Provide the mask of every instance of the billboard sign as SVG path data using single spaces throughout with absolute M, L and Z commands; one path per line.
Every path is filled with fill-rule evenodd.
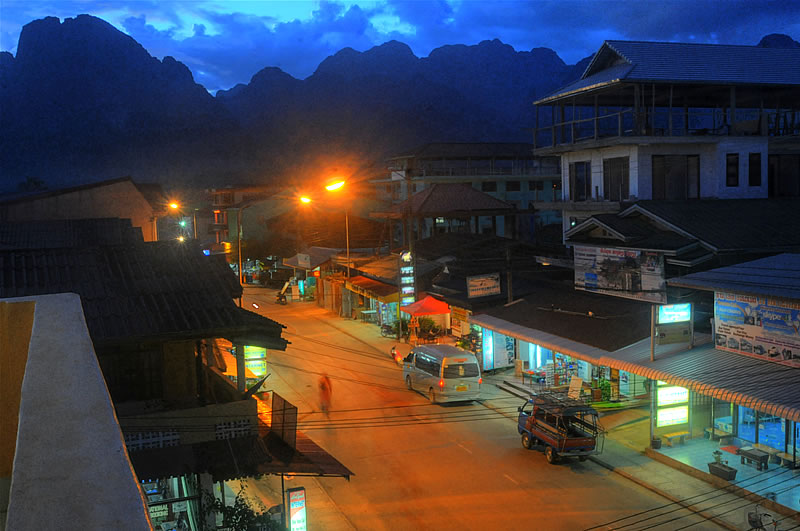
M 681 304 L 662 305 L 659 307 L 657 324 L 661 324 L 687 322 L 691 320 L 691 303 L 685 303 Z
M 467 277 L 467 284 L 468 298 L 473 298 L 491 295 L 496 295 L 501 293 L 500 280 L 500 273 L 494 273 L 492 274 Z
M 575 288 L 620 297 L 640 300 L 656 303 L 666 303 L 666 284 L 664 274 L 664 258 L 662 253 L 639 251 L 640 250 L 579 246 L 574 246 Z
M 714 317 L 715 344 L 717 349 L 729 351 L 775 361 L 794 366 L 800 366 L 800 301 L 720 292 L 715 292 Z
M 307 527 L 306 514 L 307 516 L 306 505 L 306 495 L 304 487 L 293 488 L 287 489 L 289 512 L 289 531 L 306 531 Z

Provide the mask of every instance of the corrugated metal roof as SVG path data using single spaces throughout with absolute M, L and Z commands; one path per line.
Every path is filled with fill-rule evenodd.
M 97 218 L 93 219 L 42 220 L 19 222 L 5 222 L 0 225 L 0 249 L 18 249 L 71 248 L 128 244 L 144 242 L 140 227 L 133 227 L 130 219 L 114 218 Z
M 664 230 L 645 219 L 633 216 L 625 217 L 615 214 L 596 214 L 565 233 L 567 243 L 583 243 L 595 246 L 622 247 L 628 247 L 640 249 L 655 249 L 672 252 L 684 249 L 695 244 L 695 240 L 672 231 Z M 604 229 L 621 238 L 616 240 L 591 236 L 590 232 L 599 227 Z
M 396 285 L 392 285 L 362 276 L 357 276 L 349 279 L 346 283 L 348 288 L 356 288 L 375 295 L 379 297 L 385 297 L 394 293 L 397 293 L 398 289 Z
M 678 43 L 610 40 L 603 44 L 580 79 L 540 99 L 537 103 L 564 96 L 596 86 L 603 86 L 617 82 L 645 82 L 764 85 L 800 85 L 800 49 L 775 48 L 752 46 Z
M 747 199 L 672 201 L 646 200 L 638 202 L 618 215 L 627 217 L 637 212 L 675 228 L 697 239 L 709 248 L 719 252 L 727 252 L 740 250 L 774 252 L 800 250 L 800 200 L 791 198 Z
M 476 322 L 490 317 L 499 319 L 526 329 L 561 338 L 605 351 L 615 351 L 650 335 L 650 303 L 574 290 L 572 286 L 555 286 L 544 283 L 535 283 L 530 295 L 514 303 L 487 309 L 486 315 L 474 316 Z
M 669 285 L 711 291 L 723 291 L 757 295 L 787 298 L 800 300 L 800 254 L 785 253 L 778 255 L 744 263 L 691 274 L 681 277 L 672 278 L 667 281 Z
M 283 326 L 275 321 L 235 306 L 233 297 L 241 290 L 230 267 L 217 257 L 206 257 L 195 242 L 160 241 L 134 244 L 102 247 L 14 250 L 0 250 L 0 298 L 71 292 L 80 295 L 89 332 L 97 348 L 145 340 L 161 340 L 221 337 L 250 333 L 270 344 L 270 348 L 284 349 L 287 341 L 280 337 Z
M 490 315 L 470 316 L 470 322 L 528 342 L 533 342 L 552 350 L 600 366 L 606 366 L 691 389 L 696 392 L 722 400 L 729 401 L 797 422 L 800 422 L 800 369 L 768 361 L 715 349 L 708 335 L 696 334 L 696 343 L 706 342 L 690 350 L 681 345 L 656 346 L 655 361 L 650 361 L 650 341 L 649 337 L 612 352 L 563 337 L 509 322 Z
M 668 352 L 661 351 L 656 354 L 655 361 L 651 362 L 649 339 L 640 342 L 606 356 L 599 360 L 600 364 L 688 388 L 692 390 L 721 400 L 730 401 L 800 423 L 800 394 L 796 393 L 800 386 L 800 369 L 768 361 L 715 349 L 709 337 L 705 336 L 707 343 L 689 350 L 683 350 L 676 346 Z

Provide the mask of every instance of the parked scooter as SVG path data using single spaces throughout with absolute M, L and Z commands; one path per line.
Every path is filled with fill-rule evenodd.
M 387 324 L 383 324 L 381 327 L 381 336 L 384 337 L 391 337 L 396 335 L 396 332 L 393 326 Z
M 392 358 L 395 362 L 399 364 L 402 363 L 402 355 L 399 353 L 396 345 L 394 345 L 391 349 L 390 354 Z

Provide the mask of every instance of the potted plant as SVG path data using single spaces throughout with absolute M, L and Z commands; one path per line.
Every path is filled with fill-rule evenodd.
M 738 469 L 728 466 L 727 460 L 722 461 L 722 452 L 719 450 L 715 450 L 712 454 L 715 461 L 708 463 L 709 473 L 728 481 L 734 481 Z

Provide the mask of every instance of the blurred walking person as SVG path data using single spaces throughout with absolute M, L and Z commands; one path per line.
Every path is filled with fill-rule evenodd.
M 331 380 L 325 372 L 319 379 L 319 385 L 321 409 L 325 415 L 329 417 L 332 394 L 332 387 Z

